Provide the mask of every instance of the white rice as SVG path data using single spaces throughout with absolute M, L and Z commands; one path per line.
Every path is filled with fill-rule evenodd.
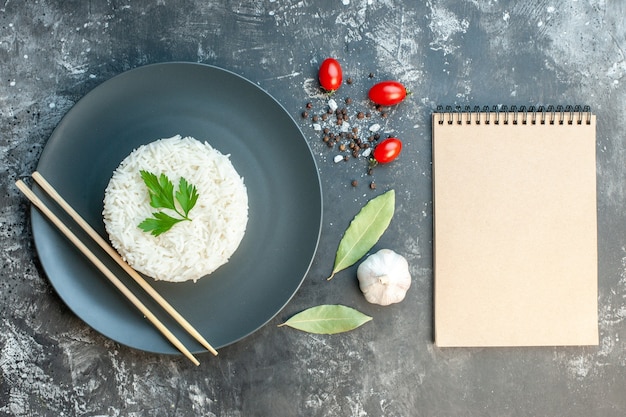
M 155 279 L 176 282 L 198 279 L 213 272 L 228 261 L 243 239 L 248 219 L 248 196 L 243 180 L 232 165 L 228 155 L 224 155 L 209 145 L 190 137 L 177 136 L 158 140 L 135 150 L 116 169 L 105 191 L 103 216 L 106 230 L 113 246 L 130 265 L 138 271 Z M 163 211 L 175 217 L 174 213 L 166 209 L 151 208 L 148 190 L 140 174 L 141 169 L 159 176 L 162 172 L 171 180 L 176 192 L 180 177 L 184 177 L 190 184 L 196 186 L 199 196 L 197 203 L 188 214 L 192 220 L 178 222 L 169 230 L 155 237 L 137 226 L 156 211 Z

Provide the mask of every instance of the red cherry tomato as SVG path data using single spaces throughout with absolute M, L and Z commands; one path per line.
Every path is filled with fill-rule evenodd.
M 400 153 L 402 148 L 402 143 L 399 139 L 395 138 L 387 138 L 380 143 L 376 146 L 373 152 L 373 157 L 376 162 L 383 164 L 388 163 L 396 159 Z
M 321 85 L 324 89 L 331 92 L 336 90 L 340 88 L 342 81 L 342 69 L 340 63 L 336 59 L 332 58 L 326 58 L 322 63 L 319 69 L 318 77 Z
M 369 97 L 374 103 L 386 106 L 394 105 L 400 103 L 407 96 L 407 90 L 402 84 L 396 81 L 384 81 L 376 84 L 369 90 Z

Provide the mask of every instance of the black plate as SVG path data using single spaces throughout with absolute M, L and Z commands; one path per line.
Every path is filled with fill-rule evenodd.
M 106 236 L 102 219 L 104 190 L 115 168 L 138 145 L 178 134 L 207 141 L 223 153 L 231 155 L 231 161 L 244 180 L 249 193 L 249 221 L 244 239 L 228 264 L 195 283 L 171 283 L 148 281 L 217 349 L 241 339 L 263 326 L 280 311 L 297 291 L 307 273 L 318 245 L 322 216 L 322 194 L 316 163 L 299 128 L 282 106 L 262 89 L 238 75 L 212 66 L 190 63 L 164 63 L 140 67 L 117 76 L 95 88 L 75 105 L 56 128 L 43 151 L 37 169 L 82 216 L 102 235 Z M 157 353 L 178 353 L 175 348 L 34 208 L 31 213 L 34 241 L 45 272 L 59 295 L 75 314 L 100 333 L 126 346 Z M 170 319 L 128 278 L 109 259 L 107 263 L 193 353 L 204 349 Z M 44 198 L 42 191 L 34 187 L 36 193 Z M 107 256 L 96 250 L 102 260 Z

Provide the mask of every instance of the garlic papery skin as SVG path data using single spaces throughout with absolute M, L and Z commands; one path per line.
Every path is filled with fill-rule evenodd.
M 402 301 L 411 285 L 411 279 L 408 262 L 404 257 L 389 249 L 382 249 L 377 252 L 367 257 L 359 266 L 357 270 L 357 276 L 360 288 L 368 302 L 385 306 Z

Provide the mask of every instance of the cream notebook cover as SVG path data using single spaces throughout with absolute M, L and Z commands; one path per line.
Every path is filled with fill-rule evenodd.
M 435 343 L 440 347 L 598 345 L 597 289 L 597 245 L 595 132 L 596 118 L 590 111 L 577 110 L 551 112 L 439 112 L 433 114 L 434 296 Z

